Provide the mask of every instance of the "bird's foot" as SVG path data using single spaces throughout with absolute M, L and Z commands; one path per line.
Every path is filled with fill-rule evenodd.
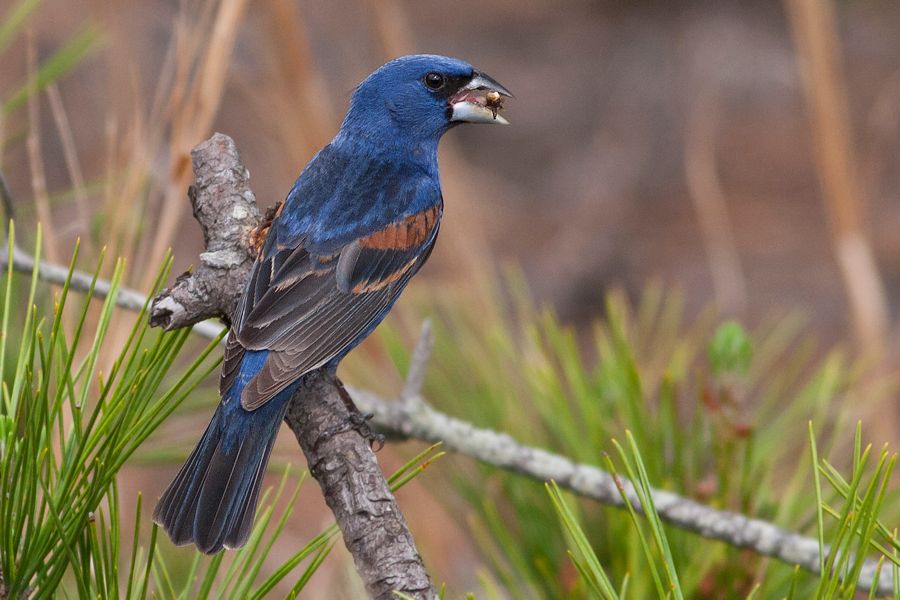
M 357 409 L 351 412 L 348 418 L 351 428 L 361 435 L 369 444 L 372 449 L 376 452 L 380 451 L 384 446 L 385 442 L 385 436 L 373 430 L 369 422 L 375 414 L 371 413 L 362 413 Z
M 340 379 L 333 374 L 329 374 L 332 381 L 347 410 L 347 416 L 344 421 L 328 429 L 324 433 L 325 439 L 349 431 L 355 431 L 368 442 L 371 448 L 376 452 L 380 451 L 385 445 L 385 436 L 374 431 L 369 422 L 374 417 L 373 413 L 362 413 L 353 401 Z
M 385 439 L 384 435 L 374 431 L 368 421 L 375 415 L 371 413 L 362 414 L 358 409 L 350 412 L 345 421 L 339 424 L 326 429 L 323 434 L 323 439 L 327 439 L 339 434 L 351 431 L 355 431 L 368 442 L 371 448 L 376 452 L 380 451 L 384 447 Z

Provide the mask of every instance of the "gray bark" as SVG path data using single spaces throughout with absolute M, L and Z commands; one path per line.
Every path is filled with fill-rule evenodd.
M 216 133 L 208 140 L 197 146 L 191 153 L 195 183 L 187 190 L 194 216 L 200 225 L 204 236 L 205 249 L 196 268 L 179 276 L 174 285 L 154 298 L 150 313 L 150 324 L 169 330 L 189 326 L 212 317 L 220 317 L 228 322 L 241 296 L 256 254 L 252 239 L 262 220 L 254 196 L 249 186 L 249 173 L 240 160 L 235 144 L 229 136 Z
M 309 470 L 322 489 L 326 502 L 340 525 L 344 541 L 371 596 L 380 599 L 395 599 L 394 589 L 416 598 L 431 598 L 435 595 L 405 519 L 368 443 L 357 432 L 347 427 L 350 415 L 334 382 L 325 373 L 317 372 L 305 378 L 303 385 L 294 397 L 285 417 L 307 458 Z

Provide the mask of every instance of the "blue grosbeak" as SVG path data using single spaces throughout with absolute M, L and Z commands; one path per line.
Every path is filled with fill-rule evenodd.
M 498 111 L 508 90 L 464 61 L 440 56 L 418 55 L 398 58 L 379 68 L 356 88 L 340 131 L 304 168 L 271 225 L 235 316 L 227 341 L 220 383 L 221 402 L 199 443 L 160 500 L 152 516 L 177 544 L 193 543 L 205 553 L 243 546 L 249 535 L 268 458 L 289 401 L 304 375 L 322 367 L 333 375 L 340 360 L 376 328 L 433 249 L 443 209 L 437 161 L 438 141 L 447 130 L 462 122 L 507 123 Z

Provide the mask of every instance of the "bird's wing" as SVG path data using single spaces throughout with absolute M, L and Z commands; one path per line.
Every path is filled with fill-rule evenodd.
M 232 386 L 245 350 L 269 350 L 263 368 L 246 384 L 240 402 L 247 411 L 258 408 L 303 374 L 324 365 L 368 332 L 388 310 L 410 278 L 426 260 L 437 234 L 441 212 L 440 204 L 391 224 L 374 233 L 354 239 L 327 256 L 314 254 L 303 241 L 295 247 L 280 248 L 276 242 L 254 265 L 247 290 L 237 313 L 232 334 L 227 343 L 220 387 L 223 394 Z

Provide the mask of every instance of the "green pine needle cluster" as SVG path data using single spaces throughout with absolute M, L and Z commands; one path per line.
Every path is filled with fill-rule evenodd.
M 620 293 L 609 294 L 604 318 L 586 332 L 562 325 L 551 311 L 535 308 L 518 277 L 491 299 L 421 293 L 414 309 L 376 336 L 400 374 L 408 367 L 410 340 L 423 314 L 434 315 L 435 345 L 423 396 L 439 409 L 519 440 L 626 477 L 634 483 L 642 503 L 624 511 L 562 493 L 517 475 L 454 457 L 446 468 L 450 484 L 429 486 L 454 514 L 466 514 L 466 528 L 482 554 L 479 597 L 564 598 L 763 598 L 850 597 L 863 557 L 893 563 L 897 544 L 888 527 L 900 517 L 900 496 L 888 483 L 894 455 L 854 449 L 853 424 L 863 407 L 886 396 L 894 386 L 840 349 L 824 350 L 803 333 L 803 320 L 794 315 L 768 320 L 751 332 L 735 322 L 720 323 L 711 311 L 687 319 L 681 295 L 650 284 L 635 306 Z M 650 485 L 726 510 L 739 512 L 815 538 L 838 549 L 824 556 L 827 578 L 664 524 L 653 509 Z M 354 377 L 377 387 L 376 366 L 353 359 Z M 816 459 L 810 457 L 808 423 L 814 424 Z
M 198 359 L 174 378 L 170 373 L 189 332 L 149 332 L 144 311 L 135 317 L 125 345 L 103 372 L 100 354 L 114 321 L 114 298 L 122 279 L 124 264 L 117 262 L 111 281 L 111 293 L 97 314 L 92 313 L 90 301 L 70 296 L 68 280 L 53 300 L 53 310 L 47 318 L 39 308 L 37 273 L 32 274 L 23 305 L 15 287 L 17 279 L 9 268 L 2 300 L 3 338 L 0 344 L 0 370 L 3 374 L 0 439 L 0 523 L 0 569 L 9 595 L 16 597 L 30 593 L 39 596 L 59 587 L 67 576 L 78 597 L 108 596 L 117 578 L 120 552 L 119 509 L 116 475 L 123 463 L 216 365 L 205 358 L 216 346 L 211 343 Z M 18 343 L 14 345 L 12 317 L 16 317 Z M 8 251 L 12 254 L 15 235 L 11 225 Z M 168 264 L 158 275 L 157 285 L 165 279 Z M 41 248 L 39 230 L 35 250 Z

